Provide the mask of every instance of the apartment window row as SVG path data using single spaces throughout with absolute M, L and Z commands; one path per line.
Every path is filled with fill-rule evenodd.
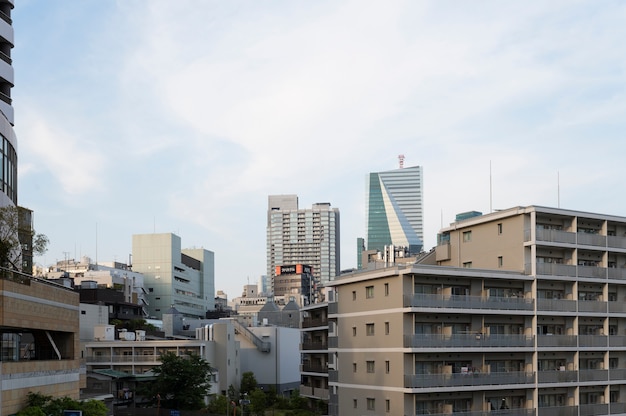
M 374 373 L 376 372 L 375 367 L 375 361 L 373 360 L 367 360 L 366 363 L 366 372 L 369 373 Z M 388 374 L 390 373 L 390 362 L 389 360 L 385 360 L 385 373 Z M 353 372 L 356 373 L 357 371 L 357 367 L 358 367 L 356 362 L 353 362 L 352 366 L 353 368 Z
M 369 299 L 374 298 L 374 287 L 372 284 L 371 286 L 367 286 L 365 289 L 365 295 L 366 299 Z M 384 296 L 389 296 L 390 291 L 389 288 L 389 283 L 384 283 Z M 352 300 L 355 301 L 357 300 L 357 293 L 356 291 L 352 291 Z
M 376 410 L 376 402 L 375 398 L 366 398 L 366 407 L 368 411 L 372 411 Z M 385 399 L 385 411 L 386 413 L 390 413 L 390 408 L 391 408 L 389 399 Z M 357 399 L 353 399 L 353 408 L 356 409 L 358 408 L 358 401 Z
M 375 334 L 375 324 L 373 323 L 366 323 L 366 335 L 369 336 L 374 336 Z M 384 325 L 385 331 L 385 335 L 389 335 L 390 333 L 390 323 L 385 321 Z M 354 337 L 357 336 L 357 327 L 353 325 L 352 330 L 352 334 Z

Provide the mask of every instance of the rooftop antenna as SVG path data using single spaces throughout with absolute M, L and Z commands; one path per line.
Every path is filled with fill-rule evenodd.
M 557 208 L 560 208 L 560 173 L 561 172 L 557 171 Z
M 398 155 L 399 164 L 399 168 L 402 169 L 404 166 L 404 162 L 405 156 L 403 154 L 399 154 L 401 155 Z
M 492 205 L 492 174 L 491 161 L 490 159 L 489 168 L 489 179 L 490 197 L 490 212 L 493 212 Z

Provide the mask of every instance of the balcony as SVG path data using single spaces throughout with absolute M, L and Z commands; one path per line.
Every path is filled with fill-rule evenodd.
M 577 347 L 577 336 L 573 335 L 539 335 L 537 338 L 537 347 Z
M 578 343 L 579 347 L 597 347 L 604 348 L 608 347 L 608 336 L 604 335 L 579 335 Z
M 309 341 L 301 344 L 301 350 L 327 350 L 328 346 L 327 342 L 321 341 Z
M 609 404 L 581 404 L 579 407 L 579 416 L 588 416 L 605 415 L 609 414 Z
M 601 301 L 578 301 L 578 312 L 589 312 L 602 313 L 606 313 L 608 307 L 607 302 Z
M 558 263 L 537 263 L 537 269 L 536 274 L 539 275 L 561 276 L 576 277 L 576 268 L 577 266 Z
M 492 416 L 496 415 L 499 416 L 535 416 L 535 409 L 528 409 L 518 408 L 516 409 L 507 409 L 487 411 L 465 411 L 449 413 L 438 413 L 434 412 L 422 413 L 416 413 L 416 416 L 421 416 L 425 415 L 432 416 Z
M 559 230 L 549 229 L 536 229 L 536 241 L 572 244 L 576 244 L 576 233 Z M 526 241 L 530 241 L 530 230 L 525 231 Z
M 626 238 L 622 237 L 614 236 L 607 236 L 607 246 L 611 248 L 615 248 L 626 249 Z
M 578 406 L 557 406 L 553 407 L 540 407 L 537 409 L 538 413 L 537 412 L 538 416 L 578 416 Z
M 329 389 L 319 388 L 301 385 L 300 388 L 300 395 L 306 397 L 315 398 L 313 399 L 329 400 Z
M 593 370 L 579 370 L 579 382 L 600 381 L 609 381 L 609 370 L 599 370 L 595 369 Z
M 607 268 L 603 267 L 595 266 L 585 266 L 579 265 L 577 268 L 577 273 L 578 277 L 582 277 L 602 279 L 607 279 Z
M 593 233 L 579 232 L 577 234 L 577 241 L 579 245 L 585 245 L 601 247 L 607 247 L 607 236 Z
M 626 269 L 624 268 L 615 268 L 611 267 L 609 268 L 608 269 L 608 275 L 609 279 L 623 280 L 626 279 Z
M 116 355 L 112 356 L 106 355 L 101 356 L 89 356 L 85 358 L 86 363 L 87 365 L 101 363 L 112 363 L 114 364 L 119 363 L 123 364 L 134 363 L 148 363 L 161 364 L 160 355 Z
M 578 380 L 578 371 L 558 371 L 553 370 L 549 371 L 538 371 L 538 383 L 555 383 L 574 382 Z
M 573 300 L 556 299 L 552 299 L 539 298 L 537 301 L 537 307 L 538 311 L 561 312 L 577 312 L 577 301 Z
M 324 317 L 317 317 L 315 318 L 304 318 L 302 321 L 302 328 L 328 327 L 328 320 Z
M 405 376 L 405 388 L 412 388 L 447 387 L 468 386 L 501 385 L 524 384 L 533 384 L 535 372 L 507 372 L 495 373 L 462 373 L 440 374 L 418 374 Z
M 534 307 L 534 300 L 529 298 L 503 297 L 491 297 L 471 296 L 428 294 L 415 294 L 411 296 L 405 296 L 404 303 L 405 307 L 430 308 L 471 309 L 512 310 L 533 311 Z
M 323 364 L 319 363 L 305 363 L 301 365 L 301 372 L 305 372 L 320 373 L 326 374 L 328 371 L 328 367 L 326 363 Z
M 409 335 L 405 336 L 404 344 L 405 348 L 464 348 L 468 347 L 483 348 L 494 348 L 511 347 L 515 348 L 526 347 L 534 347 L 534 337 L 522 335 L 496 335 L 474 334 L 436 335 L 426 335 L 420 334 L 418 335 Z

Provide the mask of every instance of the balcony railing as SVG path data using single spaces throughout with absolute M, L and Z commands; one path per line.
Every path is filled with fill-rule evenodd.
M 608 336 L 604 335 L 578 335 L 578 345 L 581 347 L 608 347 Z
M 576 244 L 576 233 L 559 230 L 547 229 L 536 229 L 536 241 L 554 242 L 561 243 Z M 527 237 L 526 241 L 530 241 L 530 231 L 528 230 L 526 232 Z
M 303 350 L 327 350 L 328 346 L 327 342 L 321 341 L 311 341 L 309 342 L 305 342 L 301 344 L 302 351 Z
M 326 327 L 328 326 L 328 321 L 325 317 L 323 318 L 304 318 L 302 321 L 302 328 Z
M 614 236 L 607 236 L 607 246 L 613 248 L 622 248 L 622 249 L 626 248 L 626 238 L 622 237 Z
M 609 405 L 605 403 L 606 404 L 581 404 L 579 407 L 579 416 L 590 416 L 605 415 L 609 414 Z
M 568 265 L 557 263 L 537 263 L 537 275 L 546 275 L 563 276 L 576 277 L 576 266 L 572 265 Z
M 589 312 L 606 313 L 608 307 L 607 302 L 601 301 L 578 301 L 578 312 Z
M 481 348 L 522 347 L 534 347 L 534 337 L 523 335 L 496 335 L 474 334 L 435 335 L 431 334 L 427 335 L 421 334 L 416 335 L 406 335 L 404 344 L 406 348 L 448 348 L 471 347 Z
M 536 410 L 538 410 L 538 416 L 578 416 L 578 406 L 556 406 L 554 407 L 540 407 Z
M 519 310 L 532 311 L 534 307 L 534 300 L 529 298 L 503 297 L 491 297 L 451 295 L 431 294 L 415 294 L 411 296 L 405 296 L 404 303 L 406 307 L 441 308 L 466 309 L 512 310 Z
M 553 299 L 537 298 L 537 309 L 540 311 L 577 312 L 577 301 L 573 300 Z
M 328 373 L 328 381 L 331 382 L 338 382 L 338 371 L 336 370 L 329 370 Z
M 592 381 L 609 381 L 609 370 L 599 370 L 593 369 L 595 370 L 579 370 L 579 381 L 583 382 Z
M 550 371 L 538 371 L 538 383 L 555 383 L 574 382 L 578 380 L 578 371 L 557 371 L 554 370 Z
M 328 314 L 337 314 L 338 312 L 338 302 L 330 302 L 328 305 Z
M 469 411 L 453 412 L 452 416 L 535 416 L 535 409 L 526 409 L 518 408 L 516 409 L 507 409 L 484 411 Z M 416 416 L 451 416 L 450 413 L 441 413 L 426 411 L 428 412 L 416 413 Z
M 573 335 L 539 335 L 537 338 L 537 347 L 577 347 L 577 336 Z
M 305 397 L 309 397 L 324 400 L 329 400 L 329 389 L 319 388 L 301 385 L 300 388 L 300 395 Z
M 160 355 L 115 355 L 113 356 L 90 356 L 85 358 L 86 364 L 95 363 L 156 363 L 160 363 Z
M 328 348 L 338 348 L 338 337 L 336 336 L 329 336 L 328 341 Z
M 405 376 L 405 388 L 412 388 L 445 387 L 468 386 L 495 385 L 530 384 L 534 383 L 535 372 L 519 372 L 475 373 L 428 374 L 417 374 Z
M 328 366 L 325 364 L 317 364 L 305 363 L 301 365 L 301 372 L 325 373 L 329 372 L 328 371 Z
M 603 267 L 595 266 L 586 266 L 579 265 L 577 268 L 577 274 L 579 277 L 583 277 L 603 279 L 607 279 L 607 268 Z
M 577 234 L 577 241 L 579 245 L 587 245 L 603 247 L 607 247 L 607 239 L 605 235 L 595 234 L 591 233 L 579 232 Z

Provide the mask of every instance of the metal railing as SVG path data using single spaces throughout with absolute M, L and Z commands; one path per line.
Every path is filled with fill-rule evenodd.
M 529 384 L 533 384 L 535 379 L 535 372 L 506 372 L 490 373 L 474 372 L 472 373 L 429 374 L 417 374 L 405 376 L 405 388 L 412 388 L 445 387 L 468 386 L 495 385 Z
M 534 299 L 530 298 L 504 297 L 488 297 L 457 295 L 425 294 L 405 295 L 404 302 L 405 307 L 451 308 L 474 309 L 505 310 L 521 310 L 532 311 L 534 308 Z
M 465 347 L 488 348 L 517 347 L 517 348 L 526 347 L 530 348 L 534 346 L 534 337 L 523 335 L 496 335 L 474 334 L 436 335 L 431 334 L 427 335 L 419 334 L 421 335 L 406 335 L 404 341 L 405 348 L 454 348 Z

